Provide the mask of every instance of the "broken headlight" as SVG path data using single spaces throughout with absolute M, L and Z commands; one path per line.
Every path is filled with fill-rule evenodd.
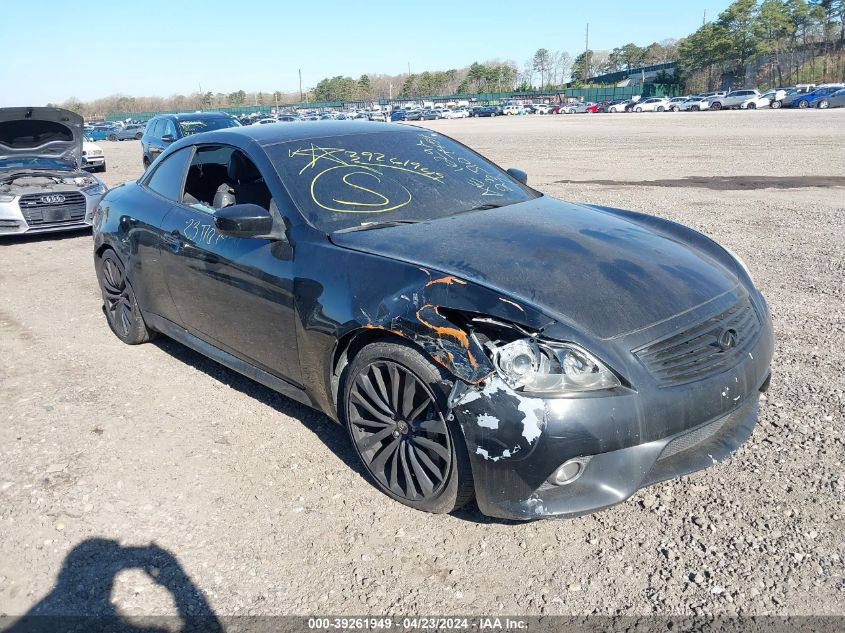
M 608 389 L 620 386 L 620 381 L 609 368 L 587 351 L 573 344 L 563 343 L 548 344 L 536 342 L 532 339 L 520 339 L 491 349 L 492 360 L 499 374 L 506 383 L 513 388 L 521 388 L 526 392 L 552 395 Z

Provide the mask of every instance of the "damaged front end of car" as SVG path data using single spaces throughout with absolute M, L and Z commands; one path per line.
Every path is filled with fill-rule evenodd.
M 437 276 L 422 268 L 425 279 L 367 313 L 367 329 L 385 330 L 414 342 L 455 377 L 448 400 L 447 418 L 461 429 L 469 452 L 479 508 L 487 515 L 512 519 L 579 516 L 620 503 L 644 486 L 705 468 L 730 455 L 751 433 L 756 423 L 759 393 L 767 388 L 774 341 L 770 317 L 763 298 L 740 287 L 676 318 L 613 339 L 602 339 L 560 317 L 552 318 L 536 308 L 452 276 Z M 653 341 L 677 341 L 699 346 L 668 362 L 698 368 L 694 378 L 665 383 L 642 355 Z M 744 338 L 738 348 L 721 351 L 715 338 L 726 326 L 736 325 Z M 699 368 L 697 358 L 708 364 Z

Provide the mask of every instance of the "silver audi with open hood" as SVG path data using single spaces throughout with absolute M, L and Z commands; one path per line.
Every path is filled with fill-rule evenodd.
M 64 109 L 47 107 L 0 107 L 0 236 L 78 229 L 90 226 L 93 212 L 107 189 L 99 179 L 82 170 L 83 120 L 80 115 Z

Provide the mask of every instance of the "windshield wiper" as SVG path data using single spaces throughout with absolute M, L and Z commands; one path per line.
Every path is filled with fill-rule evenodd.
M 391 221 L 371 222 L 367 222 L 360 225 L 345 228 L 335 231 L 336 234 L 371 230 L 404 224 L 412 224 L 419 223 L 421 220 L 389 220 Z

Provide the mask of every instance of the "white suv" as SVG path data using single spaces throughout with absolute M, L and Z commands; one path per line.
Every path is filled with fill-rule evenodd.
M 744 89 L 729 92 L 723 96 L 715 96 L 710 99 L 710 105 L 709 109 L 716 111 L 723 109 L 731 109 L 740 107 L 747 101 L 759 97 L 760 93 L 756 90 L 750 90 Z

